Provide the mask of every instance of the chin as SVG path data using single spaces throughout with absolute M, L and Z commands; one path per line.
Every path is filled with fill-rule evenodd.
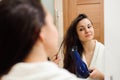
M 93 40 L 93 38 L 88 38 L 84 40 L 85 42 Z

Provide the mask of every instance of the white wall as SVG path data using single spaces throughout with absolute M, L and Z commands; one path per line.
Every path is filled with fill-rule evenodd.
M 105 29 L 105 39 L 106 55 L 106 59 L 105 57 L 106 61 L 106 73 L 107 77 L 105 78 L 108 78 L 105 80 L 120 80 L 120 0 L 104 0 L 104 13 L 105 21 L 104 19 Z M 110 76 L 111 76 L 111 79 L 108 79 Z
M 63 3 L 62 0 L 54 0 L 55 2 L 55 23 L 57 27 L 59 36 L 59 45 L 60 47 L 62 40 L 63 42 L 63 11 L 62 7 L 63 9 L 62 4 Z
M 43 4 L 46 9 L 47 7 L 47 9 L 52 15 L 54 18 L 54 0 L 41 0 L 41 1 Z
M 55 24 L 56 24 L 59 36 L 59 46 L 60 46 L 63 40 L 63 11 L 62 2 L 63 4 L 62 0 L 54 0 L 55 9 L 54 7 L 55 11 Z M 61 60 L 62 59 L 59 65 L 62 67 L 63 67 L 63 60 L 62 62 L 63 58 L 63 55 L 61 51 L 60 50 L 59 56 L 61 56 Z

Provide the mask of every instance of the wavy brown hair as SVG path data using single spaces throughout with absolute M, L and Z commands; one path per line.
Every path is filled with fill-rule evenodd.
M 73 46 L 77 46 L 78 50 L 78 51 L 80 54 L 81 57 L 84 50 L 83 46 L 82 46 L 81 42 L 78 37 L 76 29 L 76 27 L 79 22 L 80 21 L 84 19 L 84 18 L 88 18 L 87 15 L 83 14 L 79 14 L 72 22 L 67 31 L 63 41 L 62 43 L 63 47 L 64 59 L 64 63 L 63 61 L 64 65 L 64 68 L 71 72 L 72 73 L 76 74 L 75 73 L 75 69 L 74 62 L 72 59 L 72 58 L 70 54 L 71 54 L 71 51 Z

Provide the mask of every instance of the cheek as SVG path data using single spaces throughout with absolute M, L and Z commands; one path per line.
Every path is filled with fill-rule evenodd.
M 92 33 L 94 37 L 95 32 L 93 28 Z
M 48 43 L 49 41 L 48 45 L 49 43 L 48 48 L 48 52 L 50 57 L 54 55 L 56 55 L 56 54 L 58 50 L 58 34 L 56 30 L 55 30 L 51 32 L 51 37 L 49 37 Z
M 80 41 L 82 41 L 84 38 L 84 34 L 80 33 L 78 35 Z
M 54 44 L 52 45 L 56 45 L 58 42 L 58 34 L 55 30 L 51 36 L 50 40 L 52 41 L 50 42 Z
M 85 36 L 85 32 L 83 31 L 80 32 L 79 30 L 78 35 L 80 38 L 81 38 Z

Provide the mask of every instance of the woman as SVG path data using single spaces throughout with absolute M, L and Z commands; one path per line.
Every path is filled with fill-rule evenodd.
M 104 45 L 97 41 L 98 40 L 93 39 L 94 37 L 94 31 L 93 24 L 89 18 L 84 14 L 79 14 L 77 18 L 73 21 L 68 30 L 66 34 L 65 38 L 63 42 L 64 50 L 64 68 L 75 74 L 75 66 L 74 66 L 72 58 L 70 54 L 73 46 L 77 46 L 78 50 L 79 53 L 84 62 L 86 63 L 89 68 L 90 71 L 92 71 L 92 74 L 91 72 L 88 80 L 92 80 L 96 79 L 100 80 L 104 80 L 104 73 L 103 75 L 104 67 L 104 57 L 103 59 L 104 55 Z
M 0 65 L 0 80 L 81 80 L 74 75 L 70 73 L 63 69 L 60 69 L 55 63 L 48 61 L 48 57 L 53 57 L 56 55 L 57 55 L 58 48 L 57 47 L 58 36 L 57 31 L 53 23 L 53 21 L 51 15 L 46 11 L 48 10 L 44 10 L 42 6 L 38 0 L 2 0 L 0 3 Z

